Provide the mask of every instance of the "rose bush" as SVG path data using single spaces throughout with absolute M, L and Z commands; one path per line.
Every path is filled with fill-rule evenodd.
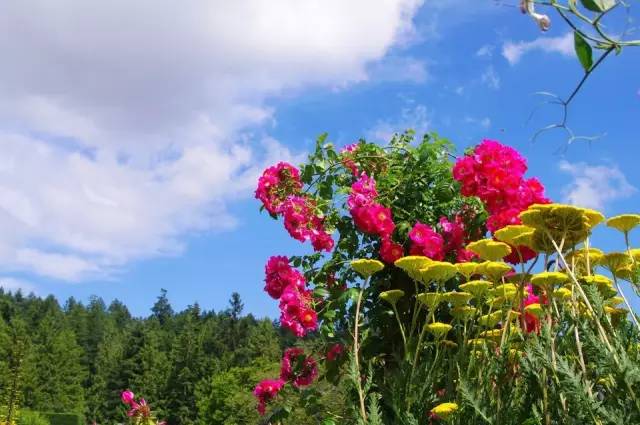
M 259 180 L 256 197 L 275 220 L 281 218 L 289 235 L 302 242 L 310 242 L 314 253 L 300 257 L 272 256 L 265 267 L 265 291 L 279 302 L 281 326 L 300 339 L 298 344 L 285 350 L 279 377 L 259 383 L 254 392 L 266 424 L 284 421 L 290 409 L 287 394 L 298 391 L 309 408 L 309 414 L 326 424 L 421 424 L 443 422 L 463 424 L 616 423 L 640 421 L 638 324 L 619 282 L 626 279 L 637 289 L 639 253 L 629 247 L 629 233 L 640 221 L 640 215 L 627 215 L 609 219 L 606 224 L 622 232 L 628 248 L 623 252 L 606 254 L 588 244 L 592 229 L 605 220 L 598 211 L 550 203 L 539 180 L 527 176 L 526 160 L 512 148 L 488 139 L 456 159 L 451 143 L 432 133 L 416 144 L 408 132 L 383 146 L 361 141 L 338 152 L 322 135 L 308 161 L 299 169 L 283 162 L 266 170 Z M 317 379 L 343 387 L 350 396 L 348 416 L 319 407 L 313 384 Z

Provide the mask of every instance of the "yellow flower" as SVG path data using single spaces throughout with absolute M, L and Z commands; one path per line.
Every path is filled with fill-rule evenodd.
M 433 261 L 419 270 L 420 279 L 423 283 L 427 284 L 432 281 L 438 281 L 442 282 L 450 279 L 456 275 L 457 271 L 456 267 L 452 263 L 437 261 Z
M 474 297 L 473 294 L 465 292 L 449 292 L 444 294 L 445 299 L 453 305 L 456 306 L 462 306 L 466 304 Z
M 476 314 L 477 310 L 476 308 L 469 306 L 461 306 L 459 307 L 455 307 L 451 309 L 451 315 L 455 318 L 460 320 L 464 320 L 468 319 L 472 317 Z
M 477 254 L 482 259 L 490 261 L 496 261 L 510 254 L 511 252 L 511 247 L 507 244 L 489 239 L 481 239 L 467 245 L 467 249 Z
M 503 262 L 490 261 L 484 264 L 484 274 L 488 277 L 493 281 L 498 281 L 507 273 L 512 270 L 511 266 Z
M 470 262 L 466 262 L 462 263 L 459 263 L 455 264 L 456 270 L 457 268 L 458 273 L 462 274 L 466 279 L 467 281 L 472 275 L 476 274 L 477 264 L 478 263 Z
M 483 326 L 489 327 L 493 327 L 499 323 L 502 318 L 502 311 L 497 311 L 490 314 L 484 315 L 479 317 L 478 320 L 479 324 Z
M 384 268 L 384 264 L 378 260 L 366 259 L 351 260 L 351 267 L 358 273 L 366 279 L 367 278 Z
M 491 282 L 484 280 L 474 280 L 468 282 L 464 284 L 459 285 L 459 288 L 466 292 L 470 293 L 477 297 L 481 295 L 484 292 L 492 285 Z
M 498 340 L 502 337 L 502 333 L 503 333 L 502 329 L 490 329 L 492 330 L 487 330 L 480 333 L 479 336 L 482 338 L 484 338 L 492 340 Z
M 467 344 L 475 348 L 481 348 L 486 346 L 495 344 L 494 342 L 483 338 L 476 338 L 472 339 L 469 339 Z
M 604 304 L 610 306 L 614 307 L 624 302 L 624 300 L 622 297 L 618 296 L 615 296 L 605 301 Z
M 631 257 L 627 253 L 617 252 L 612 252 L 605 255 L 602 264 L 607 269 L 613 274 L 619 269 L 628 265 L 631 264 Z
M 525 282 L 529 282 L 532 276 L 531 274 L 527 273 L 515 273 L 504 278 L 507 282 L 520 284 Z
M 581 276 L 579 279 L 581 283 L 588 284 L 594 284 L 598 286 L 598 287 L 603 286 L 612 286 L 612 281 L 607 277 L 603 275 L 597 274 L 589 276 Z
M 569 265 L 575 264 L 576 268 L 586 271 L 587 261 L 587 256 L 589 261 L 589 265 L 591 270 L 602 261 L 604 257 L 604 253 L 600 250 L 596 248 L 588 248 L 590 249 L 581 248 L 567 254 L 565 257 Z
M 455 403 L 446 402 L 448 403 L 442 403 L 433 408 L 430 412 L 431 413 L 436 415 L 440 418 L 445 419 L 445 420 L 452 415 L 458 410 L 458 405 Z
M 426 325 L 426 329 L 430 332 L 437 338 L 444 337 L 452 328 L 453 327 L 449 324 L 440 322 L 436 322 Z
M 587 219 L 590 227 L 593 228 L 605 220 L 605 216 L 601 213 L 598 211 L 592 209 L 586 208 L 582 208 L 583 212 Z
M 380 293 L 379 298 L 387 302 L 392 305 L 395 305 L 399 299 L 403 297 L 405 295 L 404 291 L 403 291 L 399 289 L 393 289 L 395 290 L 391 290 Z
M 492 291 L 494 295 L 504 297 L 508 299 L 511 299 L 517 292 L 517 288 L 514 284 L 510 283 L 507 283 L 496 286 Z
M 533 275 L 531 280 L 531 284 L 535 286 L 546 288 L 551 288 L 563 284 L 569 280 L 569 276 L 564 273 L 558 272 L 543 272 Z
M 419 274 L 419 270 L 424 267 L 428 264 L 433 261 L 429 258 L 424 256 L 405 256 L 395 261 L 394 264 L 397 267 L 403 270 L 414 280 L 418 280 Z
M 556 289 L 553 293 L 553 296 L 557 299 L 562 300 L 560 301 L 565 300 L 571 298 L 572 295 L 571 290 L 564 287 Z
M 526 354 L 522 351 L 512 348 L 510 350 L 509 348 L 508 354 L 509 360 L 513 361 L 517 360 L 525 355 Z
M 495 238 L 501 241 L 509 244 L 515 246 L 522 245 L 522 242 L 531 237 L 535 229 L 531 227 L 523 225 L 509 225 L 493 233 Z
M 428 308 L 433 309 L 437 307 L 439 303 L 443 301 L 442 294 L 438 293 L 430 292 L 422 293 L 417 296 L 417 300 Z
M 540 318 L 544 313 L 543 309 L 539 303 L 535 303 L 525 306 L 524 311 L 537 317 Z
M 606 225 L 620 231 L 620 232 L 627 233 L 640 224 L 640 215 L 636 214 L 622 214 L 610 218 L 606 221 Z
M 636 269 L 632 264 L 628 264 L 628 265 L 623 266 L 615 270 L 615 276 L 618 278 L 630 281 L 634 280 L 633 279 L 636 275 Z
M 508 303 L 508 299 L 504 297 L 500 296 L 502 297 L 496 297 L 487 299 L 486 304 L 492 308 L 500 308 L 507 304 Z
M 525 211 L 520 214 L 520 218 L 523 224 L 534 228 L 541 231 L 546 235 L 550 235 L 558 245 L 563 238 L 566 246 L 572 246 L 587 238 L 593 226 L 597 222 L 597 218 L 585 209 L 569 205 L 557 204 L 534 204 Z M 534 232 L 532 239 L 534 247 L 539 244 L 548 249 L 550 245 Z

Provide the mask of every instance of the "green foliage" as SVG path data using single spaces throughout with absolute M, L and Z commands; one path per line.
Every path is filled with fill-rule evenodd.
M 27 416 L 37 410 L 54 425 L 77 425 L 95 421 L 99 424 L 124 423 L 126 410 L 120 399 L 121 390 L 130 389 L 138 396 L 146 399 L 159 419 L 168 419 L 171 425 L 194 424 L 211 424 L 208 418 L 219 417 L 225 418 L 221 423 L 257 423 L 256 401 L 250 393 L 258 380 L 268 372 L 277 373 L 282 346 L 286 341 L 272 321 L 242 314 L 242 302 L 239 296 L 232 296 L 229 310 L 218 312 L 204 311 L 196 304 L 181 312 L 175 313 L 164 290 L 160 295 L 148 318 L 133 318 L 123 303 L 114 300 L 108 307 L 100 298 L 92 298 L 86 306 L 71 297 L 62 309 L 55 299 L 6 293 L 0 288 L 0 422 L 5 421 L 11 405 L 10 420 L 15 420 L 18 407 L 24 407 Z
M 85 425 L 85 420 L 83 415 L 74 413 L 56 413 L 44 412 L 40 414 L 45 417 L 51 425 Z
M 23 410 L 20 414 L 18 420 L 18 425 L 51 425 L 51 423 L 45 416 L 40 413 L 35 411 Z
M 592 49 L 588 42 L 584 38 L 578 31 L 574 31 L 574 47 L 578 58 L 582 66 L 585 71 L 589 71 L 593 64 L 593 54 Z

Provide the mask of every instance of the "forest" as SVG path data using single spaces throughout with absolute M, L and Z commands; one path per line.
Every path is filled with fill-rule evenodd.
M 0 376 L 1 401 L 17 394 L 24 411 L 51 412 L 77 415 L 83 423 L 118 423 L 124 421 L 126 410 L 120 400 L 120 393 L 127 388 L 146 399 L 158 416 L 172 424 L 233 424 L 256 423 L 258 416 L 251 391 L 256 382 L 278 368 L 281 348 L 288 341 L 273 321 L 243 314 L 243 304 L 238 293 L 231 294 L 228 308 L 219 312 L 201 310 L 197 302 L 179 313 L 174 311 L 164 289 L 146 318 L 133 317 L 124 303 L 115 300 L 108 305 L 99 297 L 92 297 L 86 305 L 71 298 L 62 303 L 52 296 L 44 298 L 0 289 Z M 11 362 L 21 362 L 18 383 L 13 382 Z

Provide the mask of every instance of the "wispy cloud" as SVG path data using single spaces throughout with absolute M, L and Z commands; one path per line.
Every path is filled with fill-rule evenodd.
M 394 120 L 379 120 L 370 130 L 366 131 L 367 138 L 372 139 L 372 141 L 387 141 L 391 139 L 395 133 L 400 133 L 406 130 L 411 129 L 415 130 L 416 134 L 421 135 L 429 131 L 431 127 L 431 118 L 430 113 L 425 105 L 417 104 L 418 105 L 403 108 L 399 117 Z
M 31 282 L 20 279 L 9 277 L 0 276 L 0 287 L 7 291 L 15 292 L 19 290 L 24 293 L 38 293 L 37 286 L 31 283 Z
M 523 56 L 528 53 L 536 50 L 551 53 L 558 53 L 567 57 L 575 55 L 574 50 L 574 41 L 572 33 L 568 33 L 563 36 L 553 37 L 539 37 L 532 41 L 525 41 L 513 42 L 511 41 L 505 42 L 502 48 L 502 54 L 512 66 L 518 63 Z
M 501 84 L 501 80 L 495 69 L 493 65 L 489 65 L 481 75 L 481 82 L 491 89 L 496 90 L 500 88 Z
M 495 49 L 494 45 L 487 44 L 482 46 L 476 51 L 476 56 L 482 58 L 491 58 Z
M 428 67 L 426 61 L 407 56 L 390 56 L 370 66 L 367 72 L 369 80 L 380 82 L 385 82 L 408 81 L 417 83 L 421 83 L 427 81 L 429 77 Z
M 569 173 L 572 179 L 563 189 L 564 201 L 575 205 L 603 210 L 607 207 L 608 203 L 620 199 L 627 198 L 635 193 L 638 189 L 631 185 L 618 166 L 614 164 L 602 165 L 590 165 L 583 162 L 573 163 L 564 160 L 559 163 L 560 170 Z
M 491 120 L 489 117 L 479 118 L 468 116 L 467 115 L 464 119 L 466 123 L 477 125 L 486 130 L 490 128 L 491 126 Z

